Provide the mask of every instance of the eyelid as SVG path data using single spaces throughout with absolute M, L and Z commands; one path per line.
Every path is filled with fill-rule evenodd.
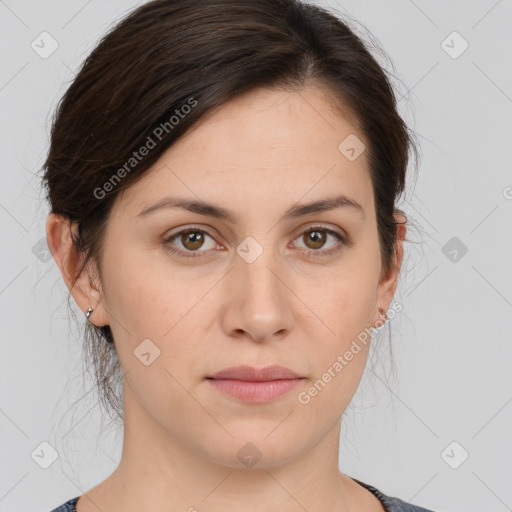
M 348 240 L 348 236 L 342 229 L 336 228 L 329 224 L 315 223 L 314 222 L 305 227 L 301 226 L 299 229 L 295 238 L 302 234 L 310 232 L 315 230 L 315 229 L 319 230 L 323 230 L 329 233 L 331 233 L 340 237 L 346 241 Z
M 199 256 L 203 253 L 210 252 L 205 250 L 189 251 L 185 251 L 181 249 L 173 247 L 169 245 L 172 240 L 178 237 L 183 234 L 190 232 L 200 232 L 204 233 L 213 239 L 217 245 L 223 245 L 216 241 L 215 235 L 210 232 L 209 228 L 203 226 L 195 225 L 190 225 L 186 227 L 181 228 L 176 231 L 169 234 L 164 235 L 163 239 L 163 243 L 167 246 L 167 250 L 173 253 L 187 257 L 195 257 Z
M 341 233 L 329 226 L 318 223 L 314 223 L 306 227 L 301 227 L 299 232 L 294 237 L 292 242 L 302 235 L 317 230 L 321 230 L 333 236 L 337 239 L 337 247 L 332 249 L 310 249 L 298 248 L 309 255 L 318 256 L 333 254 L 337 253 L 344 246 L 348 247 L 352 245 L 350 238 L 343 232 Z M 216 236 L 210 232 L 210 228 L 201 225 L 190 225 L 169 234 L 164 235 L 163 240 L 164 244 L 168 244 L 174 239 L 183 234 L 190 232 L 202 232 L 208 235 L 215 241 L 217 245 L 223 245 L 216 241 Z M 185 257 L 202 257 L 200 253 L 208 253 L 210 250 L 185 251 L 181 249 L 173 247 L 168 247 L 169 251 Z
M 329 226 L 319 224 L 315 224 L 306 228 L 302 228 L 298 234 L 294 239 L 295 240 L 302 235 L 312 232 L 316 230 L 323 231 L 335 237 L 337 242 L 336 247 L 329 249 L 317 249 L 319 250 L 299 248 L 306 252 L 308 256 L 313 257 L 328 256 L 337 254 L 344 246 L 348 247 L 352 245 L 347 235 L 341 233 Z

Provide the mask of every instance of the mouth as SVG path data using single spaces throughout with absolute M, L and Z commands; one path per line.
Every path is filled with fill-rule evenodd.
M 279 366 L 271 366 L 259 369 L 249 366 L 238 366 L 225 369 L 205 378 L 216 390 L 248 403 L 261 404 L 271 401 L 287 393 L 292 389 L 305 380 L 306 378 L 298 374 L 287 368 Z

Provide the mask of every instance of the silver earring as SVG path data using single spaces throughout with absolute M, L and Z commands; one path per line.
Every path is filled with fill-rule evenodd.
M 86 311 L 85 315 L 87 320 L 89 320 L 89 318 L 92 312 L 93 312 L 93 308 L 89 307 L 88 308 Z

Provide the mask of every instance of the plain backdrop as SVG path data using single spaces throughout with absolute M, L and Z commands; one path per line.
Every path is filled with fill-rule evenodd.
M 512 1 L 353 0 L 323 3 L 363 24 L 390 57 L 394 69 L 376 54 L 382 65 L 395 75 L 400 94 L 400 111 L 419 139 L 422 154 L 417 181 L 411 182 L 402 206 L 415 228 L 410 231 L 402 279 L 396 298 L 404 307 L 380 334 L 362 383 L 342 421 L 340 470 L 389 494 L 436 511 L 512 511 L 511 461 L 512 403 L 512 273 L 511 269 L 512 227 L 512 65 Z M 67 292 L 57 267 L 45 249 L 45 222 L 48 211 L 37 175 L 47 152 L 50 116 L 81 62 L 110 25 L 139 3 L 128 0 L 45 0 L 0 0 L 1 65 L 0 70 L 1 154 L 0 220 L 2 245 L 0 279 L 0 307 L 2 340 L 0 422 L 0 512 L 44 512 L 88 490 L 112 473 L 119 460 L 123 433 L 102 419 L 92 388 L 92 380 L 83 367 L 80 336 L 85 319 L 77 307 L 78 326 L 68 319 Z M 396 376 L 392 374 L 388 339 L 390 327 Z M 34 49 L 43 37 L 48 55 Z

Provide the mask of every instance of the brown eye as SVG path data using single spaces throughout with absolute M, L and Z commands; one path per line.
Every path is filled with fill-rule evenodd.
M 209 233 L 202 229 L 196 228 L 189 228 L 177 232 L 167 237 L 164 241 L 167 250 L 175 254 L 186 257 L 192 257 L 205 256 L 209 249 L 221 248 Z M 324 256 L 331 255 L 338 252 L 343 246 L 347 244 L 344 237 L 335 231 L 319 226 L 309 229 L 296 239 L 305 244 L 303 248 L 310 256 Z M 330 248 L 323 250 L 323 248 L 328 242 L 330 236 L 334 241 Z M 208 248 L 207 239 L 210 239 L 210 245 Z
M 189 257 L 203 256 L 205 252 L 216 247 L 217 244 L 213 237 L 203 230 L 198 228 L 182 230 L 168 237 L 164 241 L 164 243 L 170 252 L 184 256 Z M 210 239 L 210 245 L 206 242 Z
M 180 241 L 187 250 L 197 250 L 203 245 L 204 241 L 204 233 L 199 231 L 194 231 L 190 232 L 182 233 L 180 237 Z
M 310 229 L 302 233 L 302 235 L 296 240 L 300 240 L 305 246 L 303 247 L 309 255 L 316 256 L 328 255 L 336 253 L 345 245 L 345 241 L 344 237 L 335 231 L 319 226 Z M 335 241 L 330 248 L 323 250 L 324 247 L 328 241 L 329 237 L 333 237 Z
M 303 235 L 307 246 L 312 249 L 320 249 L 325 244 L 327 237 L 325 231 L 319 230 L 315 230 L 307 232 Z M 311 245 L 307 244 L 311 243 Z

